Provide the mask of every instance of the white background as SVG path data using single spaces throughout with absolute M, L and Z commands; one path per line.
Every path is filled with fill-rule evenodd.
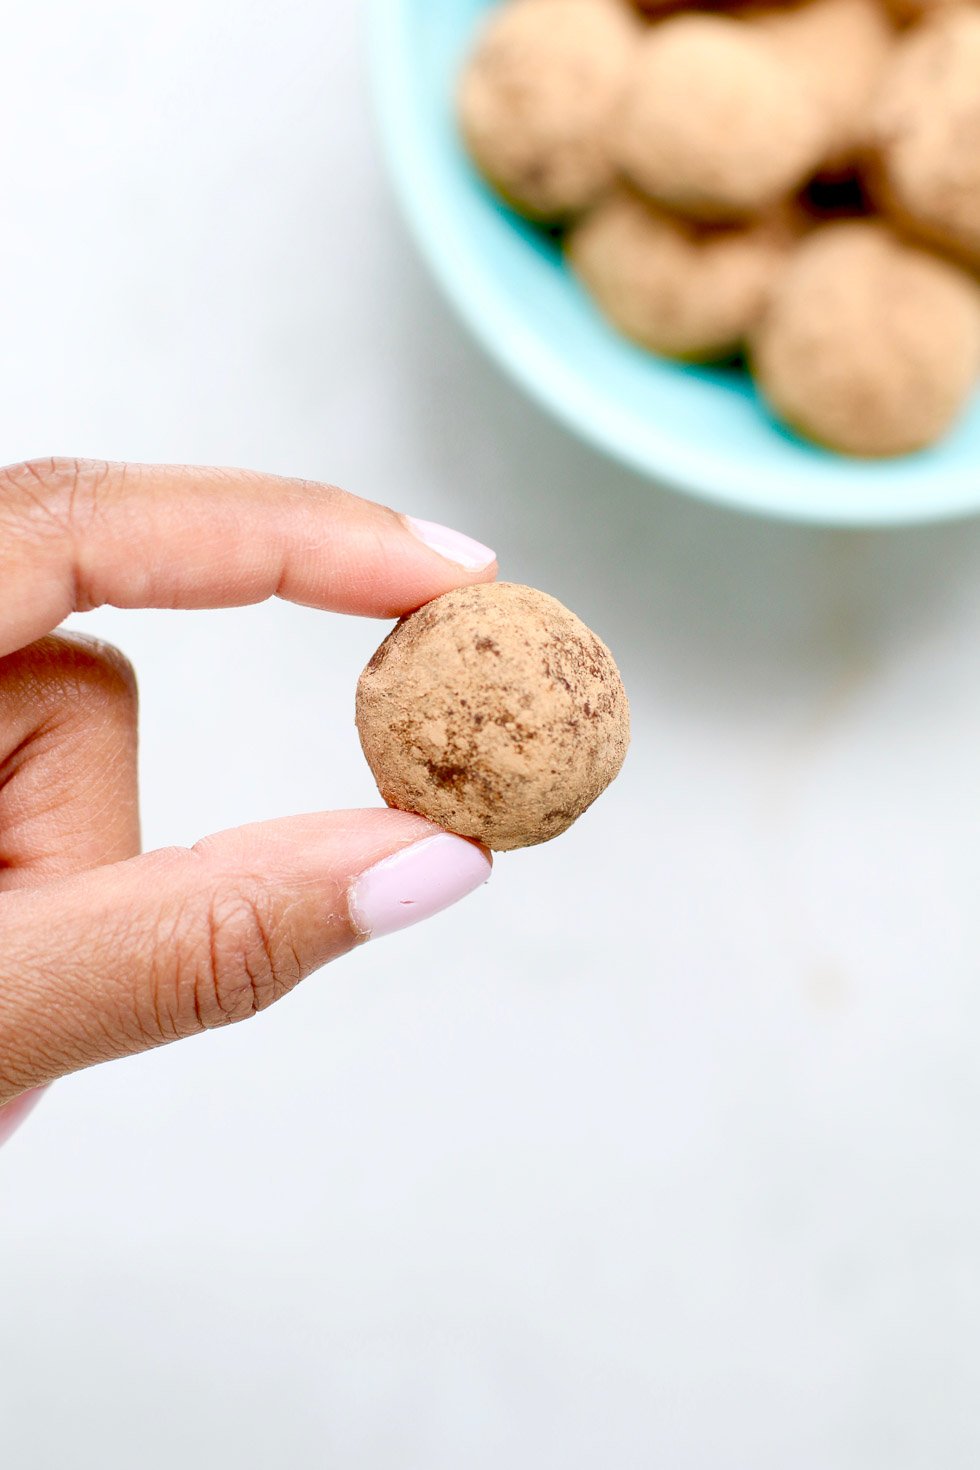
M 978 824 L 980 529 L 971 526 L 872 536 L 834 535 L 750 522 L 655 491 L 583 449 L 523 400 L 469 342 L 432 288 L 393 210 L 373 134 L 357 0 L 167 0 L 4 0 L 0 97 L 0 453 L 7 460 L 48 453 L 236 464 L 325 478 L 491 542 L 509 579 L 532 581 L 570 603 L 615 649 L 634 703 L 635 745 L 621 781 L 571 833 L 550 847 L 502 857 L 490 887 L 431 924 L 353 954 L 254 1023 L 64 1081 L 0 1155 L 0 1457 L 9 1470 L 329 1467 L 333 1470 L 966 1470 L 980 1459 L 980 950 Z M 142 675 L 145 838 L 156 846 L 269 815 L 377 801 L 352 728 L 352 688 L 381 628 L 276 605 L 218 614 L 98 613 L 84 623 L 125 647 Z

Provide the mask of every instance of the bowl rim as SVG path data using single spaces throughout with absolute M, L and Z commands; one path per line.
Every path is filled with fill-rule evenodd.
M 785 471 L 776 479 L 762 462 L 750 472 L 736 468 L 706 442 L 696 446 L 647 429 L 640 445 L 631 415 L 597 399 L 526 326 L 503 292 L 492 292 L 467 255 L 464 236 L 447 235 L 441 210 L 428 207 L 434 188 L 442 196 L 412 99 L 408 61 L 411 37 L 409 13 L 414 0 L 369 0 L 366 17 L 369 46 L 368 74 L 377 131 L 390 182 L 409 231 L 438 288 L 488 356 L 521 386 L 525 393 L 575 435 L 608 457 L 624 464 L 649 483 L 733 510 L 795 523 L 857 529 L 910 526 L 965 519 L 980 512 L 980 461 L 971 480 L 938 478 L 934 499 L 923 497 L 914 483 L 904 504 L 884 478 L 890 463 L 903 464 L 915 456 L 867 462 L 840 457 L 833 497 L 822 503 L 815 492 L 793 500 L 780 490 Z M 857 472 L 848 476 L 848 465 L 866 466 L 881 465 L 883 482 L 873 486 Z

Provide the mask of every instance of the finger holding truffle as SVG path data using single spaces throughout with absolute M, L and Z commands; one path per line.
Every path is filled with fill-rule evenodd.
M 564 832 L 619 774 L 629 743 L 629 707 L 619 674 L 609 650 L 575 615 L 548 594 L 515 584 L 497 583 L 441 596 L 398 623 L 363 671 L 357 689 L 356 720 L 364 753 L 386 804 L 427 817 L 445 829 L 498 851 L 539 844 Z

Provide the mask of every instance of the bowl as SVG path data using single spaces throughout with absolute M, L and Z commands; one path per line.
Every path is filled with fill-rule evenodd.
M 925 451 L 895 459 L 864 462 L 807 444 L 775 421 L 762 404 L 747 374 L 738 367 L 690 366 L 659 358 L 633 345 L 607 325 L 565 265 L 554 239 L 508 210 L 479 178 L 461 146 L 454 116 L 455 82 L 487 0 L 371 0 L 372 69 L 377 115 L 395 189 L 421 251 L 450 302 L 485 348 L 522 388 L 573 432 L 655 483 L 749 512 L 812 523 L 867 527 L 931 522 L 980 512 L 980 394 L 947 439 Z

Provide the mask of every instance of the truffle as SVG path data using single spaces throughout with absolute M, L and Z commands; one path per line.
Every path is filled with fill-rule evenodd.
M 962 0 L 886 0 L 887 7 L 899 23 L 911 23 L 934 13 L 952 8 L 965 2 Z
M 557 221 L 587 207 L 613 180 L 614 168 L 610 147 L 610 131 L 638 34 L 636 18 L 605 0 L 552 0 L 546 4 L 519 0 L 493 12 L 462 75 L 458 93 L 458 112 L 463 138 L 477 166 L 502 195 L 531 218 Z
M 618 164 L 637 187 L 662 205 L 703 220 L 737 219 L 768 208 L 805 181 L 825 151 L 828 127 L 817 97 L 754 23 L 725 16 L 684 14 L 654 25 L 639 42 L 615 129 L 615 146 Z
M 752 342 L 752 358 L 760 389 L 778 414 L 805 435 L 834 449 L 865 456 L 893 455 L 918 449 L 935 440 L 949 427 L 964 404 L 980 370 L 980 288 L 965 271 L 923 250 L 904 244 L 879 222 L 850 221 L 822 226 L 800 244 L 776 284 Z
M 794 68 L 803 84 L 820 100 L 825 134 L 819 165 L 822 171 L 837 172 L 847 168 L 857 156 L 864 137 L 868 108 L 884 67 L 895 44 L 896 32 L 878 0 L 806 0 L 764 13 L 755 22 L 789 68 Z
M 882 76 L 870 119 L 869 145 L 875 166 L 872 176 L 883 204 L 906 228 L 963 257 L 969 264 L 980 265 L 980 9 L 966 7 L 941 11 L 901 37 Z
M 441 596 L 399 622 L 375 653 L 362 674 L 357 687 L 356 720 L 364 753 L 387 804 L 423 815 L 447 829 L 501 851 L 545 842 L 566 830 L 620 772 L 629 742 L 629 709 L 620 677 L 609 650 L 579 619 L 554 598 L 527 586 L 500 583 L 462 588 Z
M 734 354 L 762 312 L 769 289 L 790 247 L 790 229 L 772 220 L 735 228 L 701 226 L 667 215 L 625 188 L 607 197 L 571 231 L 567 246 L 570 262 L 609 320 L 627 336 L 657 353 L 695 360 L 719 359 Z
M 595 0 L 595 3 L 600 3 L 613 8 L 623 14 L 635 16 L 636 8 L 632 0 Z M 533 3 L 566 4 L 568 0 L 504 0 L 509 6 L 518 3 L 528 4 Z

